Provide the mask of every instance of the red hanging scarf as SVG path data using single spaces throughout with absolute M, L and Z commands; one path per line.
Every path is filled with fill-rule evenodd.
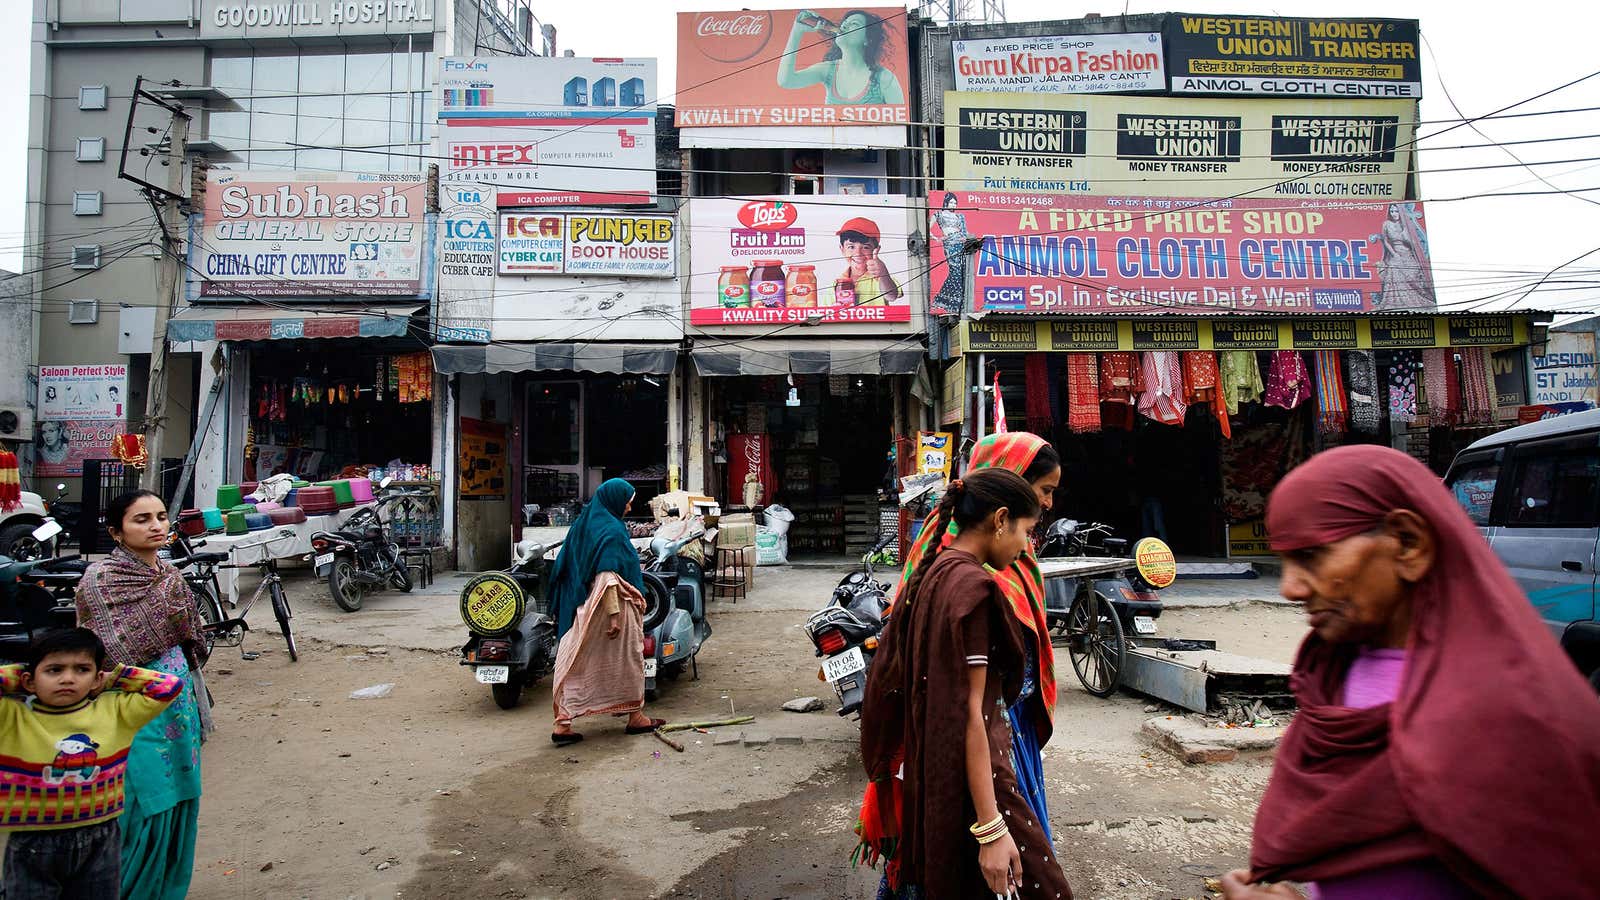
M 1025 410 L 1027 430 L 1036 434 L 1048 432 L 1054 425 L 1050 399 L 1050 389 L 1048 361 L 1047 355 L 1039 352 L 1025 355 Z
M 1600 820 L 1600 721 L 1593 692 L 1558 646 L 1524 594 L 1438 477 L 1416 460 L 1388 448 L 1366 445 L 1330 449 L 1289 474 L 1271 496 L 1266 521 L 1273 549 L 1280 552 L 1318 547 L 1373 530 L 1391 510 L 1410 509 L 1429 525 L 1437 547 L 1430 571 L 1411 588 L 1412 621 L 1403 680 L 1393 703 L 1359 710 L 1342 705 L 1343 680 L 1357 647 L 1324 643 L 1312 633 L 1300 647 L 1290 681 L 1300 710 L 1285 735 L 1256 818 L 1250 866 L 1254 879 L 1309 881 L 1343 877 L 1401 863 L 1435 858 L 1472 889 L 1489 896 L 1592 898 L 1600 895 L 1592 867 L 1592 823 Z
M 1068 425 L 1074 433 L 1097 432 L 1101 429 L 1100 386 L 1098 359 L 1093 353 L 1073 353 L 1067 355 L 1068 379 Z
M 0 511 L 7 512 L 21 507 L 20 474 L 18 460 L 15 454 L 8 450 L 0 449 Z

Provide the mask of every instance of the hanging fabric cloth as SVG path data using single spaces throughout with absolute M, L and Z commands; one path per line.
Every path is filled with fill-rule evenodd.
M 1368 350 L 1346 352 L 1345 360 L 1350 388 L 1350 406 L 1349 417 L 1352 430 L 1368 434 L 1376 434 L 1379 430 L 1381 422 L 1375 352 Z
M 1454 425 L 1460 421 L 1461 407 L 1460 381 L 1454 361 L 1454 351 L 1447 348 L 1423 350 L 1423 376 L 1428 408 L 1429 425 L 1436 427 Z
M 20 472 L 17 455 L 9 450 L 0 448 L 0 512 L 7 512 L 21 507 Z
M 1462 419 L 1464 423 L 1481 425 L 1494 424 L 1497 410 L 1496 393 L 1494 388 L 1490 352 L 1487 347 L 1472 347 L 1461 350 L 1462 365 L 1461 371 Z
M 1192 404 L 1202 404 L 1210 408 L 1217 419 L 1223 436 L 1231 439 L 1231 426 L 1222 388 L 1216 353 L 1208 351 L 1190 351 L 1183 354 L 1185 397 Z
M 1255 351 L 1227 351 L 1219 353 L 1219 382 L 1226 412 L 1231 415 L 1238 414 L 1241 403 L 1254 403 L 1260 401 L 1264 388 Z
M 1069 353 L 1067 357 L 1068 385 L 1068 425 L 1074 433 L 1098 432 L 1101 428 L 1099 359 L 1094 353 Z
M 1182 365 L 1178 353 L 1171 351 L 1152 351 L 1143 354 L 1142 372 L 1145 389 L 1138 402 L 1138 409 L 1141 414 L 1155 421 L 1170 425 L 1182 425 L 1187 406 L 1184 398 Z
M 1051 407 L 1048 356 L 1043 353 L 1031 353 L 1025 355 L 1025 410 L 1027 431 L 1037 435 L 1046 435 L 1054 425 Z
M 1106 402 L 1133 404 L 1137 394 L 1143 391 L 1143 383 L 1138 354 L 1131 352 L 1111 352 L 1103 354 L 1100 359 L 1100 378 L 1102 399 Z
M 1266 405 L 1289 409 L 1294 409 L 1311 398 L 1313 393 L 1310 376 L 1300 352 L 1291 350 L 1274 351 L 1266 384 L 1265 399 Z
M 994 434 L 1003 434 L 1008 433 L 1003 396 L 1000 384 L 1000 372 L 996 370 L 993 377 L 993 408 Z
M 1419 416 L 1416 372 L 1421 360 L 1415 351 L 1394 351 L 1387 369 L 1387 390 L 1389 415 L 1392 425 L 1410 425 Z
M 1342 434 L 1347 430 L 1348 401 L 1346 396 L 1339 350 L 1320 350 L 1313 353 L 1314 364 L 1316 372 L 1316 386 L 1319 430 L 1325 434 Z

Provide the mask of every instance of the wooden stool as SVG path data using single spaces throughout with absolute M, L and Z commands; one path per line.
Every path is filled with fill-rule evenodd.
M 746 596 L 749 565 L 745 546 L 737 548 L 718 548 L 715 557 L 716 566 L 711 581 L 711 599 L 716 600 L 728 599 L 736 603 Z

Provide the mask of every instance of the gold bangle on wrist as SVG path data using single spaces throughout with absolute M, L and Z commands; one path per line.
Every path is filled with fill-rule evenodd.
M 1003 815 L 997 814 L 993 819 L 987 822 L 977 823 L 969 827 L 969 831 L 975 836 L 993 829 L 1004 824 L 1003 819 Z
M 1006 826 L 1003 824 L 995 831 L 976 838 L 980 846 L 985 846 L 993 843 L 1006 836 L 1009 832 Z

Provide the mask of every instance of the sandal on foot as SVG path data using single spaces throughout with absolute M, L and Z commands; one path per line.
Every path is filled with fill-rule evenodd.
M 557 746 L 566 746 L 580 742 L 584 739 L 582 734 L 573 732 L 571 733 L 551 733 L 551 741 Z
M 651 718 L 648 725 L 635 726 L 631 725 L 625 726 L 625 734 L 634 735 L 648 734 L 667 724 L 666 720 L 658 718 Z

